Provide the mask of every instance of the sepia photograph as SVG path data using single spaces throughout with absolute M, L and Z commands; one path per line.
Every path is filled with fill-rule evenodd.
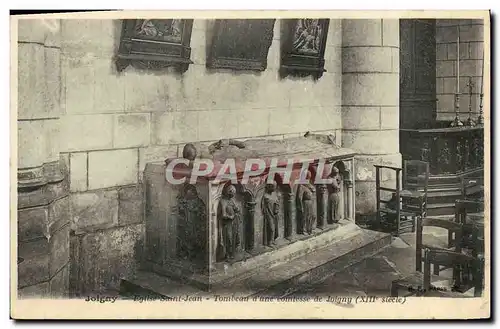
M 118 318 L 307 319 L 376 318 L 383 319 L 438 318 L 489 318 L 491 305 L 490 192 L 490 11 L 271 12 L 170 12 L 98 11 L 94 12 L 11 16 L 11 196 L 11 317 L 15 319 Z

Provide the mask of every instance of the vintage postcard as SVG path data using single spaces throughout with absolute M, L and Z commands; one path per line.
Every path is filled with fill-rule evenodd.
M 490 189 L 490 15 L 488 11 L 315 11 L 204 12 L 120 11 L 11 16 L 11 125 L 12 129 L 11 316 L 15 319 L 489 319 L 491 310 Z

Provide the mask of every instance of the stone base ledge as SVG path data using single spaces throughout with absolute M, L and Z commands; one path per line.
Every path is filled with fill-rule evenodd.
M 264 294 L 282 296 L 319 281 L 378 252 L 391 243 L 391 238 L 389 234 L 366 230 L 362 229 L 355 225 L 350 226 L 341 233 L 337 229 L 331 232 L 337 237 L 321 248 L 317 248 L 314 253 L 309 252 L 294 259 L 283 258 L 270 266 L 263 266 L 257 262 L 258 269 L 250 272 L 246 276 L 242 275 L 226 279 L 211 286 L 210 292 L 198 286 L 149 271 L 138 272 L 133 278 L 122 280 L 121 289 L 121 295 L 133 297 L 139 296 L 160 296 L 171 298 L 188 295 L 192 297 L 199 296 L 207 297 L 216 295 L 225 296 L 237 296 L 241 297 Z

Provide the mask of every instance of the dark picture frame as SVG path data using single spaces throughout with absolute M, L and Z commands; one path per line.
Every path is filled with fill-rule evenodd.
M 324 56 L 329 26 L 329 19 L 287 19 L 282 20 L 281 53 L 280 74 L 282 78 L 290 75 L 303 77 L 308 76 L 312 76 L 316 79 L 320 78 L 326 70 L 324 68 L 325 61 Z
M 242 70 L 265 71 L 267 67 L 267 56 L 272 42 L 275 19 L 221 19 L 214 22 L 214 32 L 211 47 L 207 55 L 206 67 L 212 69 L 227 69 Z
M 190 43 L 193 23 L 193 19 L 125 19 L 122 23 L 122 28 L 119 48 L 116 61 L 117 70 L 120 72 L 130 65 L 140 68 L 155 69 L 159 69 L 169 67 L 175 67 L 180 73 L 184 72 L 188 69 L 189 65 L 193 63 L 190 59 L 191 52 Z

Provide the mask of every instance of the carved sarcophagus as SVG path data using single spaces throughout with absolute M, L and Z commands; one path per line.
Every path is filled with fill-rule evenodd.
M 184 148 L 182 158 L 168 159 L 163 163 L 150 163 L 146 165 L 145 178 L 146 207 L 145 264 L 148 270 L 193 284 L 206 290 L 225 286 L 260 267 L 269 267 L 306 254 L 329 243 L 344 224 L 354 221 L 354 151 L 336 146 L 328 136 L 305 134 L 307 136 L 282 140 L 252 140 L 244 141 L 222 140 L 209 146 L 187 144 Z M 307 247 L 301 242 L 307 241 Z

